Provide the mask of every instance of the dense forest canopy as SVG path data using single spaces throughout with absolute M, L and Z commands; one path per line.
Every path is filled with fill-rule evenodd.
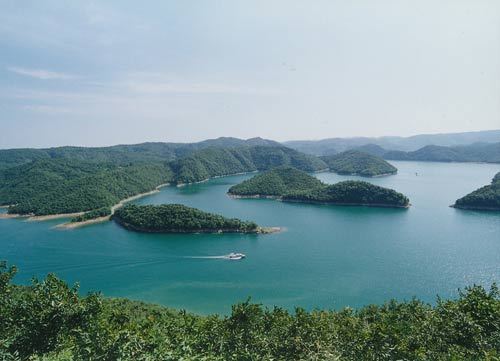
M 253 196 L 257 195 L 266 196 L 282 196 L 290 192 L 300 191 L 323 186 L 321 181 L 305 172 L 292 167 L 278 167 L 268 171 L 257 175 L 234 186 L 229 189 L 228 193 L 233 195 L 248 196 Z
M 391 189 L 385 188 L 361 181 L 344 181 L 335 184 L 298 192 L 289 193 L 283 196 L 283 201 L 292 201 L 311 202 L 326 203 L 342 205 L 365 205 L 395 207 L 409 207 L 409 199 L 402 194 Z
M 281 167 L 255 176 L 252 178 L 234 186 L 229 189 L 228 193 L 233 195 L 242 196 L 273 196 L 281 199 L 284 201 L 297 201 L 315 203 L 326 203 L 342 205 L 365 205 L 395 207 L 409 207 L 409 199 L 402 194 L 391 189 L 380 187 L 366 182 L 356 181 L 347 181 L 341 182 L 331 185 L 324 184 L 316 178 L 304 172 L 291 168 Z
M 178 183 L 190 183 L 205 180 L 212 177 L 238 173 L 269 169 L 279 166 L 292 166 L 305 171 L 315 171 L 327 168 L 326 164 L 318 158 L 313 156 L 304 154 L 282 146 L 277 147 L 261 146 L 253 146 L 251 147 L 227 148 L 207 148 L 196 152 L 186 157 L 173 162 L 170 165 L 175 174 L 175 181 Z
M 259 228 L 254 222 L 241 221 L 235 218 L 228 218 L 218 215 L 201 211 L 197 209 L 178 204 L 150 205 L 141 206 L 132 204 L 116 210 L 112 218 L 125 227 L 132 230 L 147 232 L 163 232 L 167 233 L 172 232 L 176 233 L 181 232 L 229 232 L 256 233 Z
M 317 170 L 327 166 L 315 156 L 306 155 L 285 147 L 264 145 L 271 141 L 255 138 L 245 141 L 234 138 L 221 139 L 202 142 L 204 146 L 196 145 L 202 149 L 190 151 L 188 155 L 173 161 L 168 161 L 168 155 L 162 155 L 173 146 L 166 143 L 149 143 L 133 146 L 118 146 L 109 148 L 77 148 L 71 147 L 55 148 L 53 157 L 46 157 L 5 169 L 0 170 L 0 205 L 15 205 L 9 208 L 9 213 L 44 215 L 64 213 L 85 212 L 104 207 L 110 207 L 125 198 L 152 190 L 160 184 L 169 183 L 188 183 L 200 181 L 217 176 L 267 169 L 282 165 L 291 165 L 308 170 Z M 250 146 L 246 145 L 236 148 L 215 148 L 206 144 L 254 144 Z M 184 151 L 188 145 L 183 145 Z
M 0 150 L 0 170 L 42 159 L 62 159 L 123 164 L 127 164 L 133 162 L 158 162 L 171 161 L 186 156 L 191 153 L 198 150 L 210 147 L 220 147 L 225 148 L 232 147 L 255 146 L 282 146 L 278 143 L 273 141 L 260 138 L 253 138 L 245 140 L 236 138 L 225 137 L 215 139 L 211 139 L 196 143 L 172 143 L 152 142 L 129 145 L 120 145 L 105 147 L 77 147 L 71 146 L 41 149 L 16 149 Z
M 37 161 L 6 170 L 2 174 L 2 179 L 0 183 L 0 204 L 13 206 L 9 207 L 9 213 L 45 215 L 89 211 L 104 207 L 110 207 L 116 204 L 121 200 L 140 193 L 151 191 L 161 184 L 170 182 L 172 178 L 171 170 L 162 163 L 138 164 L 122 166 L 106 163 L 99 163 L 63 159 L 59 160 L 45 160 Z
M 494 177 L 490 185 L 484 186 L 457 200 L 454 205 L 455 208 L 471 209 L 484 210 L 500 210 L 500 171 Z
M 350 150 L 338 154 L 320 157 L 328 166 L 330 170 L 339 174 L 357 175 L 370 177 L 397 173 L 397 168 L 393 166 L 383 159 L 377 156 L 366 153 L 356 150 Z
M 324 310 L 307 311 L 297 307 L 293 313 L 278 307 L 268 309 L 248 301 L 234 305 L 229 316 L 214 315 L 202 316 L 126 299 L 110 299 L 96 293 L 81 297 L 77 286 L 71 287 L 52 274 L 41 280 L 33 280 L 31 286 L 18 286 L 11 283 L 17 269 L 7 268 L 5 262 L 0 265 L 0 359 L 8 361 L 21 360 L 47 361 L 80 360 L 234 360 L 344 360 L 348 361 L 371 360 L 389 361 L 394 360 L 496 360 L 500 355 L 500 294 L 495 284 L 489 291 L 480 286 L 469 287 L 454 300 L 438 299 L 434 307 L 415 299 L 403 302 L 389 301 L 382 305 L 370 305 L 358 310 L 347 308 L 338 311 Z

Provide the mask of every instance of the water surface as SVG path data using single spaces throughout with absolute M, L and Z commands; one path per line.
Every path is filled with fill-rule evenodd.
M 399 169 L 398 175 L 371 179 L 372 183 L 396 189 L 410 197 L 412 206 L 409 210 L 377 208 L 312 205 L 263 200 L 236 200 L 226 196 L 228 187 L 254 175 L 231 176 L 180 188 L 166 187 L 160 193 L 135 201 L 140 204 L 180 203 L 204 210 L 255 221 L 261 225 L 286 227 L 286 232 L 268 235 L 213 235 L 209 234 L 177 235 L 144 234 L 127 231 L 112 222 L 69 231 L 52 229 L 60 221 L 30 222 L 16 219 L 0 220 L 0 259 L 5 259 L 21 268 L 15 281 L 26 284 L 32 276 L 42 277 L 52 271 L 71 283 L 80 281 L 82 293 L 99 289 L 107 296 L 128 297 L 202 313 L 229 312 L 231 304 L 251 296 L 255 302 L 286 307 L 324 308 L 357 307 L 371 303 L 381 303 L 390 298 L 409 299 L 414 296 L 432 302 L 437 294 L 445 297 L 456 296 L 458 288 L 476 283 L 487 286 L 500 279 L 500 213 L 465 211 L 448 207 L 456 199 L 481 186 L 489 183 L 494 174 L 500 170 L 500 165 L 456 163 L 391 162 Z M 224 255 L 234 251 L 246 253 L 247 259 L 241 261 L 207 258 L 198 258 Z M 322 173 L 316 176 L 327 183 L 361 178 Z

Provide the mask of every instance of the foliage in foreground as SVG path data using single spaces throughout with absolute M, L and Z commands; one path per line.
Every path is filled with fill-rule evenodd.
M 491 183 L 491 185 L 484 186 L 457 200 L 455 203 L 454 207 L 459 208 L 469 209 L 488 210 L 500 210 L 500 172 L 496 174 Z
M 76 286 L 71 287 L 51 274 L 43 281 L 34 280 L 31 286 L 22 287 L 11 284 L 16 268 L 8 268 L 3 262 L 0 266 L 0 360 L 151 360 L 425 360 L 497 360 L 500 356 L 500 292 L 494 284 L 489 292 L 479 286 L 468 287 L 456 300 L 437 300 L 435 307 L 414 299 L 407 302 L 390 301 L 381 306 L 371 305 L 356 311 L 348 308 L 338 311 L 308 311 L 298 308 L 292 313 L 280 308 L 267 309 L 247 301 L 233 306 L 230 316 L 201 316 L 125 299 L 107 299 L 95 293 L 79 298 Z
M 234 218 L 227 218 L 220 215 L 204 212 L 198 209 L 178 204 L 148 205 L 140 205 L 130 204 L 114 212 L 113 219 L 125 227 L 133 230 L 147 232 L 240 232 L 244 233 L 249 232 L 257 232 L 258 226 L 253 222 L 244 221 Z

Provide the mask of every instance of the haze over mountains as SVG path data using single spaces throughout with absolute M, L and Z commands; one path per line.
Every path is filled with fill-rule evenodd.
M 282 143 L 258 137 L 247 139 L 224 137 L 193 143 L 151 142 L 129 145 L 118 145 L 106 147 L 82 147 L 68 146 L 40 149 L 31 148 L 9 149 L 0 150 L 0 170 L 31 162 L 35 160 L 52 159 L 73 159 L 85 161 L 111 162 L 117 164 L 125 164 L 133 162 L 156 162 L 171 161 L 188 156 L 196 151 L 208 148 L 235 148 L 260 146 L 275 147 L 281 147 L 285 146 L 307 154 L 319 156 L 330 155 L 353 149 L 391 160 L 403 160 L 459 162 L 500 162 L 500 130 L 490 130 L 477 132 L 459 133 L 418 135 L 410 137 L 390 137 L 370 138 L 366 137 L 346 138 L 332 138 L 321 140 L 290 141 Z
M 500 130 L 488 130 L 486 131 L 456 133 L 430 134 L 424 134 L 407 137 L 388 136 L 372 138 L 368 137 L 338 138 L 331 138 L 319 140 L 303 140 L 289 141 L 282 143 L 287 146 L 303 152 L 318 155 L 326 155 L 338 153 L 346 150 L 371 144 L 381 147 L 387 150 L 414 151 L 428 145 L 449 146 L 466 145 L 474 143 L 483 142 L 491 143 L 500 142 Z

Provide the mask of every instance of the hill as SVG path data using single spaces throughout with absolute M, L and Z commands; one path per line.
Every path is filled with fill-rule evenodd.
M 283 201 L 297 201 L 309 203 L 320 203 L 340 205 L 354 205 L 371 206 L 388 207 L 405 208 L 409 207 L 409 199 L 402 194 L 391 189 L 380 187 L 366 182 L 358 181 L 344 181 L 335 184 L 303 191 L 287 194 L 282 197 Z
M 331 185 L 327 185 L 315 178 L 305 173 L 292 168 L 278 168 L 262 174 L 257 175 L 252 178 L 230 188 L 228 194 L 240 197 L 269 197 L 276 198 L 286 201 L 292 201 L 308 203 L 322 203 L 340 205 L 351 205 L 407 208 L 409 204 L 408 197 L 391 189 L 376 186 L 366 182 L 356 181 L 345 181 Z
M 231 219 L 218 215 L 201 211 L 197 209 L 178 204 L 152 205 L 148 205 L 140 206 L 131 204 L 117 210 L 111 218 L 124 227 L 135 231 L 161 233 L 225 233 L 229 232 L 234 233 L 258 233 L 260 229 L 255 223 L 242 221 L 234 218 Z
M 412 152 L 389 151 L 384 154 L 384 159 L 397 160 L 426 161 L 451 162 L 477 162 L 500 163 L 500 142 L 498 143 L 479 143 L 463 146 L 446 147 L 433 145 L 427 146 Z
M 355 310 L 351 308 L 307 311 L 301 308 L 291 312 L 279 307 L 267 308 L 248 301 L 234 305 L 229 316 L 213 315 L 204 316 L 127 299 L 105 298 L 99 293 L 92 293 L 84 296 L 78 292 L 78 285 L 70 286 L 52 274 L 41 280 L 33 279 L 29 286 L 19 286 L 12 283 L 17 269 L 7 267 L 4 261 L 0 266 L 0 340 L 9 340 L 0 344 L 0 359 L 5 360 L 169 360 L 341 360 L 349 361 L 370 360 L 496 360 L 499 353 L 500 297 L 498 286 L 493 285 L 489 291 L 480 286 L 466 288 L 451 300 L 439 299 L 433 305 L 414 299 L 402 302 L 393 300 L 381 305 L 371 305 Z
M 302 152 L 317 155 L 327 155 L 336 153 L 370 144 L 376 145 L 385 149 L 405 151 L 414 151 L 425 146 L 432 145 L 451 147 L 481 142 L 488 143 L 500 142 L 500 130 L 491 130 L 486 131 L 455 133 L 435 134 L 425 134 L 406 137 L 387 136 L 383 137 L 378 137 L 332 138 L 319 140 L 305 141 L 304 140 L 283 142 L 287 146 Z
M 160 162 L 171 161 L 188 155 L 198 150 L 211 147 L 221 147 L 225 148 L 232 147 L 255 146 L 283 146 L 276 142 L 260 138 L 242 139 L 226 137 L 216 138 L 194 143 L 172 143 L 152 142 L 129 145 L 118 145 L 106 147 L 78 147 L 70 146 L 40 149 L 14 149 L 0 150 L 0 170 L 42 159 L 65 159 L 85 161 L 114 163 L 123 165 L 133 162 Z
M 358 175 L 368 177 L 393 174 L 397 173 L 397 168 L 396 168 L 383 159 L 377 156 L 355 150 L 351 150 L 334 155 L 320 157 L 328 166 L 330 170 L 339 174 Z
M 143 164 L 134 164 L 126 166 L 118 166 L 114 164 L 89 162 L 63 159 L 55 160 L 48 160 L 44 159 L 6 170 L 0 175 L 0 205 L 10 205 L 8 212 L 12 214 L 27 214 L 44 215 L 83 212 L 111 206 L 128 197 L 153 190 L 160 184 L 167 183 L 172 180 L 172 171 L 164 164 L 159 163 Z
M 167 157 L 169 147 L 164 144 L 149 143 L 142 145 L 135 145 L 133 151 L 127 146 L 118 146 L 104 152 L 99 148 L 67 148 L 57 150 L 57 156 L 50 156 L 0 170 L 0 205 L 14 205 L 7 211 L 12 214 L 25 214 L 44 215 L 85 212 L 113 206 L 123 199 L 153 190 L 158 186 L 165 183 L 188 183 L 201 181 L 212 177 L 259 170 L 263 170 L 282 165 L 293 165 L 304 170 L 316 170 L 327 167 L 323 161 L 313 156 L 304 154 L 282 146 L 269 146 L 259 145 L 234 148 L 220 148 L 210 147 L 192 151 L 188 155 L 166 163 L 163 157 Z M 246 141 L 225 138 L 208 142 L 226 143 L 230 144 L 241 143 L 261 144 L 268 142 L 259 138 Z M 26 162 L 33 153 L 23 151 L 23 157 L 17 157 Z
M 227 193 L 238 196 L 249 196 L 253 197 L 258 196 L 271 196 L 278 197 L 291 192 L 295 192 L 323 186 L 322 182 L 316 178 L 300 170 L 290 167 L 279 167 L 255 176 L 241 183 L 231 187 Z
M 457 200 L 453 206 L 453 207 L 462 209 L 479 210 L 491 210 L 500 211 L 500 172 L 495 175 L 490 185 L 484 186 Z
M 292 166 L 305 171 L 315 171 L 323 169 L 327 167 L 323 161 L 316 157 L 298 152 L 292 149 L 281 146 L 277 147 L 263 146 L 253 146 L 251 147 L 229 148 L 207 148 L 196 152 L 186 157 L 170 163 L 170 166 L 175 174 L 174 178 L 174 182 L 178 184 L 203 181 L 212 177 L 247 172 L 262 170 L 267 170 L 279 166 Z

